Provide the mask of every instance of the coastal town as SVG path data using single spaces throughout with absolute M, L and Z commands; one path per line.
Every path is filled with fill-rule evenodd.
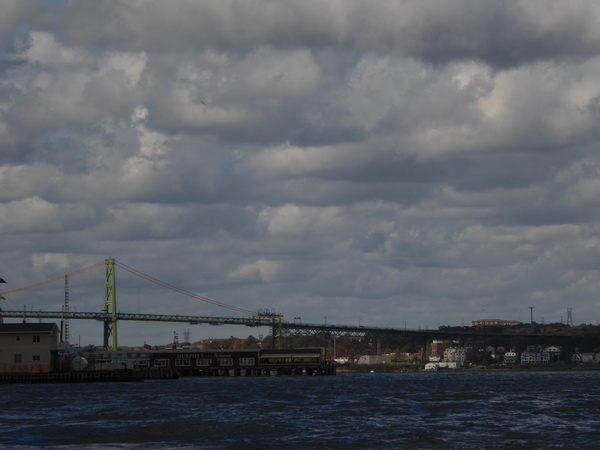
M 399 365 L 403 367 L 416 366 L 427 371 L 445 369 L 456 370 L 474 368 L 516 369 L 521 368 L 551 368 L 600 367 L 600 327 L 592 325 L 566 326 L 562 324 L 524 324 L 520 322 L 496 319 L 474 320 L 469 328 L 484 330 L 497 331 L 499 335 L 492 338 L 452 339 L 432 339 L 413 351 L 385 352 L 378 354 L 366 354 L 355 357 L 336 357 L 337 364 L 350 365 Z M 510 332 L 518 333 L 524 330 L 538 332 L 537 337 L 525 339 L 511 336 Z M 563 337 L 568 333 L 576 337 L 567 340 Z M 415 348 L 419 343 L 411 343 Z M 503 331 L 506 335 L 500 336 Z
M 181 376 L 253 376 L 276 375 L 333 375 L 338 371 L 433 371 L 444 370 L 550 368 L 567 369 L 600 367 L 600 327 L 591 325 L 568 326 L 564 324 L 524 324 L 514 321 L 484 320 L 472 322 L 471 327 L 441 327 L 430 334 L 442 333 L 464 335 L 460 338 L 430 339 L 408 335 L 377 336 L 366 333 L 361 337 L 343 336 L 288 335 L 276 342 L 272 336 L 239 338 L 191 340 L 189 330 L 185 331 L 181 343 L 176 332 L 172 342 L 161 345 L 144 344 L 133 347 L 119 347 L 116 351 L 92 345 L 81 348 L 63 340 L 61 331 L 56 323 L 0 323 L 0 382 L 33 381 L 33 374 L 62 374 L 53 378 L 84 381 L 99 381 L 98 372 L 106 375 L 102 382 L 112 378 L 122 380 L 126 372 L 133 378 L 175 378 Z

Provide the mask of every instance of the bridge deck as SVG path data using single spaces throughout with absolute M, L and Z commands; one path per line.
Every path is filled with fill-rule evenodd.
M 482 328 L 468 329 L 402 329 L 379 327 L 293 323 L 279 320 L 275 318 L 257 317 L 243 318 L 198 316 L 190 315 L 168 315 L 117 313 L 116 317 L 118 321 L 143 321 L 180 322 L 192 324 L 231 325 L 242 325 L 250 327 L 279 327 L 287 333 L 316 335 L 328 334 L 334 336 L 354 336 L 359 337 L 367 335 L 378 336 L 398 335 L 419 336 L 426 338 L 437 337 L 445 338 L 460 337 L 477 337 L 496 336 L 519 337 L 539 337 L 572 338 L 578 334 L 544 334 L 543 329 L 539 329 L 535 332 L 523 333 L 516 333 L 508 331 L 493 331 Z M 83 319 L 110 322 L 113 318 L 111 313 L 97 312 L 62 312 L 40 311 L 0 311 L 0 317 L 12 318 L 33 319 L 45 318 L 62 320 L 71 319 Z

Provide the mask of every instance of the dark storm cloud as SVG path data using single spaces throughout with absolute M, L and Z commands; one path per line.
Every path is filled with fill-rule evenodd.
M 81 1 L 68 5 L 50 26 L 59 26 L 66 42 L 79 45 L 99 45 L 131 51 L 152 49 L 165 52 L 187 48 L 211 47 L 237 51 L 274 43 L 282 48 L 299 47 L 346 47 L 359 52 L 371 51 L 419 58 L 436 64 L 458 59 L 479 59 L 495 67 L 517 66 L 529 61 L 561 58 L 570 59 L 597 55 L 600 48 L 596 18 L 597 6 L 593 1 L 573 1 L 567 5 L 558 1 L 510 1 L 489 4 L 474 0 L 449 0 L 444 2 L 430 1 L 408 2 L 378 2 L 370 5 L 356 0 L 341 3 L 305 2 L 256 2 L 249 4 L 243 1 L 209 2 L 180 1 L 175 5 L 161 3 L 104 1 Z M 168 39 L 162 30 L 169 30 Z

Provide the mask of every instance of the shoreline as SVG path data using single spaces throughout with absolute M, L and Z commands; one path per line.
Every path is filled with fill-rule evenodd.
M 488 366 L 470 366 L 454 369 L 443 368 L 438 370 L 426 370 L 422 367 L 395 367 L 392 365 L 361 365 L 360 367 L 352 366 L 351 367 L 337 366 L 337 374 L 346 373 L 424 373 L 447 372 L 500 372 L 527 371 L 550 372 L 577 371 L 600 371 L 600 365 L 596 364 L 584 365 L 550 365 L 525 365 L 503 366 L 492 365 Z

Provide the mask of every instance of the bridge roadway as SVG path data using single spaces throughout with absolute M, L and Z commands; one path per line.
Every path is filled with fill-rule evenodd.
M 477 328 L 463 329 L 402 329 L 377 327 L 314 324 L 280 321 L 275 318 L 261 317 L 239 318 L 197 316 L 189 315 L 169 315 L 118 313 L 116 315 L 118 321 L 139 321 L 180 322 L 192 324 L 227 325 L 242 325 L 250 327 L 258 327 L 267 326 L 272 328 L 274 335 L 278 334 L 278 329 L 285 333 L 291 334 L 363 337 L 367 335 L 377 337 L 400 335 L 429 338 L 489 337 L 494 336 L 517 337 L 538 337 L 542 336 L 560 338 L 571 338 L 577 336 L 573 334 L 544 334 L 542 327 L 533 333 L 516 333 L 504 331 L 491 331 Z M 0 311 L 0 317 L 27 319 L 37 319 L 44 318 L 61 320 L 82 319 L 110 322 L 112 318 L 112 313 L 96 312 L 61 312 L 39 311 Z
M 144 314 L 117 313 L 116 317 L 118 321 L 138 321 L 171 322 L 181 322 L 193 324 L 228 325 L 243 325 L 252 327 L 265 326 L 273 326 L 273 320 L 269 318 L 237 318 L 215 317 L 184 315 L 166 315 Z M 0 311 L 0 317 L 4 317 L 28 319 L 35 319 L 44 318 L 64 320 L 79 319 L 95 320 L 105 322 L 111 322 L 113 317 L 111 313 L 97 312 L 61 312 L 39 311 Z

